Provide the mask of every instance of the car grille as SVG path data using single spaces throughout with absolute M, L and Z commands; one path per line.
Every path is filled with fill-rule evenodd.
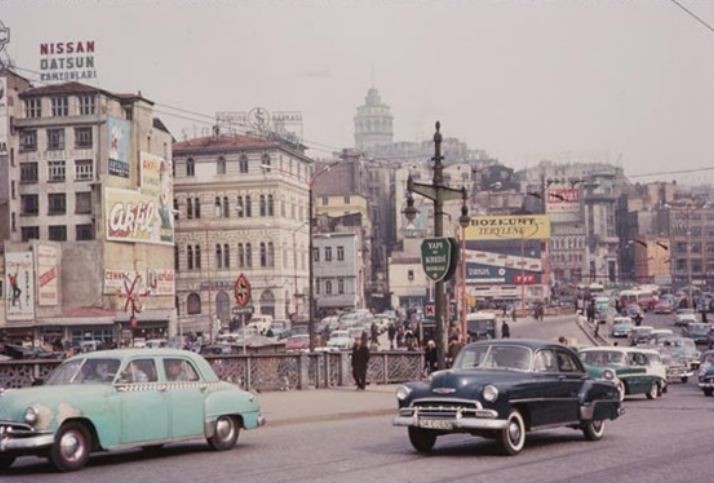
M 33 428 L 27 424 L 8 421 L 0 421 L 0 436 L 7 434 L 11 434 L 15 435 L 20 436 L 26 435 L 34 432 Z
M 481 404 L 477 401 L 442 399 L 433 398 L 435 399 L 422 399 L 414 401 L 409 409 L 410 413 L 415 409 L 420 417 L 439 419 L 454 419 L 459 412 L 464 416 L 475 416 L 477 410 L 481 409 Z

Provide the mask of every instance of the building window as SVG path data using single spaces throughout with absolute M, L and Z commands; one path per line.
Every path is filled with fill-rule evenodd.
M 187 210 L 187 219 L 192 219 L 193 217 L 193 205 L 192 200 L 191 198 L 187 198 L 187 206 L 186 204 Z
M 284 200 L 282 200 L 280 201 L 281 213 L 281 217 L 285 218 L 286 216 L 286 205 Z
M 47 150 L 63 150 L 65 145 L 64 140 L 64 135 L 65 133 L 63 128 L 57 129 L 47 129 Z
M 224 196 L 223 199 L 223 203 L 222 210 L 224 219 L 225 218 L 229 218 L 230 210 L 229 200 L 228 197 Z
M 244 247 L 242 243 L 238 243 L 237 247 L 238 251 L 238 268 L 244 268 L 245 266 L 245 256 Z
M 245 213 L 245 217 L 251 217 L 252 215 L 252 207 L 251 198 L 248 194 L 245 197 L 245 207 L 244 205 Z
M 344 294 L 344 279 L 340 278 L 338 278 L 338 294 Z
M 35 226 L 28 227 L 22 227 L 21 230 L 22 237 L 22 241 L 25 242 L 32 239 L 39 239 L 39 227 Z
M 48 161 L 48 180 L 51 182 L 61 182 L 65 181 L 65 166 L 66 164 L 64 160 L 57 160 L 53 161 Z
M 412 270 L 408 270 L 408 272 L 407 277 L 409 281 L 414 281 L 414 271 Z
M 237 214 L 240 219 L 244 216 L 244 212 L 243 197 L 238 195 L 237 200 Z
M 187 269 L 192 271 L 194 267 L 194 263 L 193 250 L 191 245 L 187 245 Z
M 267 260 L 268 264 L 266 264 L 270 267 L 274 267 L 275 265 L 275 259 L 274 246 L 273 242 L 268 242 L 267 247 Z
M 35 163 L 20 163 L 20 183 L 25 184 L 38 183 L 38 165 L 35 161 Z
M 328 279 L 325 283 L 325 294 L 327 295 L 331 295 L 332 293 L 332 282 L 329 280 Z
M 220 196 L 216 196 L 214 200 L 214 209 L 215 217 L 220 217 L 221 215 L 221 200 Z
M 193 208 L 194 208 L 193 214 L 194 212 L 194 217 L 198 219 L 199 218 L 201 217 L 201 207 L 200 200 L 197 196 L 194 199 L 194 204 Z
M 261 166 L 266 172 L 270 172 L 271 170 L 270 165 L 271 167 L 271 159 L 269 154 L 268 153 L 264 153 L 261 158 Z
M 216 244 L 215 253 L 216 267 L 217 269 L 221 269 L 223 268 L 223 264 L 222 247 L 220 244 Z
M 75 148 L 79 149 L 86 148 L 90 148 L 93 146 L 92 129 L 91 127 L 82 127 L 80 128 L 75 128 Z
M 86 159 L 84 160 L 75 160 L 75 181 L 91 181 L 93 178 L 93 159 Z
M 325 247 L 325 261 L 327 262 L 331 262 L 332 260 L 332 248 L 330 247 Z
M 49 240 L 54 241 L 67 241 L 67 229 L 65 225 L 53 225 L 49 227 Z
M 68 102 L 68 97 L 64 96 L 51 97 L 51 112 L 53 117 L 61 117 L 69 115 Z
M 242 173 L 248 173 L 249 169 L 248 168 L 249 164 L 248 159 L 246 155 L 241 155 L 239 159 L 239 172 Z
M 222 175 L 226 174 L 226 161 L 224 157 L 220 156 L 217 160 L 217 168 L 216 170 L 218 175 Z
M 197 269 L 201 269 L 201 250 L 200 245 L 195 245 L 194 248 L 194 267 Z
M 319 247 L 315 247 L 314 249 L 313 247 L 313 261 L 315 262 L 319 262 L 320 260 L 319 251 Z
M 339 261 L 343 261 L 344 259 L 344 247 L 342 246 L 338 246 L 337 249 L 337 260 Z
M 223 262 L 223 266 L 226 270 L 230 268 L 230 249 L 228 244 L 224 244 L 223 249 L 223 258 L 224 258 Z
M 179 269 L 179 264 L 180 258 L 179 249 L 178 245 L 174 245 L 174 268 L 177 272 Z
M 260 242 L 260 267 L 265 268 L 267 265 L 267 251 L 265 242 Z
M 186 162 L 186 176 L 195 176 L 195 163 L 193 158 L 188 158 Z
M 273 196 L 274 195 L 270 194 L 267 197 L 267 212 L 268 216 L 274 216 L 274 201 Z
M 79 224 L 75 226 L 76 230 L 76 241 L 90 240 L 94 240 L 92 225 L 90 224 Z
M 78 97 L 79 101 L 79 111 L 80 115 L 90 115 L 95 114 L 96 110 L 95 99 L 96 97 L 93 95 L 82 95 Z
M 37 148 L 37 130 L 28 130 L 20 132 L 20 151 L 35 151 Z
M 30 98 L 25 101 L 26 112 L 27 118 L 38 118 L 42 117 L 41 102 L 41 98 Z
M 75 192 L 75 214 L 91 214 L 92 210 L 92 205 L 91 192 Z
M 314 282 L 314 286 L 315 292 L 316 295 L 320 295 L 320 283 L 319 279 L 316 278 Z
M 323 206 L 327 206 L 329 202 L 328 196 L 324 196 L 323 194 L 321 201 Z
M 52 215 L 65 214 L 66 212 L 66 197 L 65 193 L 53 193 L 48 195 L 48 214 Z
M 16 213 L 13 211 L 11 214 L 11 230 L 12 232 L 16 232 L 17 231 L 16 222 Z M 1 290 L 1 285 L 0 288 Z
M 265 196 L 261 194 L 259 198 L 259 212 L 261 217 L 267 216 L 266 215 L 266 201 Z
M 187 298 L 187 314 L 191 315 L 201 314 L 201 303 L 200 296 L 196 293 L 190 293 Z
M 38 214 L 38 206 L 39 204 L 38 199 L 38 195 L 34 194 L 30 195 L 21 195 L 21 215 L 27 215 L 32 216 Z
M 245 254 L 245 266 L 248 268 L 252 268 L 252 248 L 251 243 L 246 243 Z
M 347 195 L 343 197 L 343 203 L 347 205 L 350 204 L 350 197 L 351 196 Z

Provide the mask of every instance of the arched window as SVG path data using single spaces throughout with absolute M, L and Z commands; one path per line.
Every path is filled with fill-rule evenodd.
M 239 218 L 244 216 L 244 212 L 243 197 L 238 195 L 237 200 L 237 214 Z
M 271 160 L 270 156 L 268 153 L 264 153 L 261 158 L 261 166 L 265 171 L 266 172 L 270 172 Z
M 216 268 L 220 270 L 223 266 L 223 263 L 222 248 L 220 244 L 216 244 L 215 251 Z
M 179 297 L 177 296 L 175 296 L 175 307 L 177 315 L 180 315 L 180 306 Z
M 194 263 L 193 250 L 191 245 L 187 245 L 187 269 L 191 271 L 194 267 Z
M 238 243 L 238 268 L 244 268 L 245 266 L 245 256 L 244 247 L 242 243 Z
M 223 249 L 223 255 L 224 259 L 223 261 L 223 265 L 225 269 L 229 269 L 230 267 L 230 251 L 229 246 L 228 244 L 224 244 Z
M 261 217 L 267 216 L 266 215 L 266 201 L 265 196 L 261 194 L 259 198 L 259 212 Z
M 221 175 L 226 174 L 226 161 L 224 157 L 223 156 L 219 156 L 217 160 L 217 167 L 216 171 L 218 175 Z
M 197 270 L 201 268 L 201 250 L 200 245 L 195 245 L 194 250 L 194 266 Z
M 249 169 L 248 168 L 249 164 L 248 163 L 248 159 L 246 155 L 241 155 L 239 159 L 239 172 L 242 173 L 248 173 Z
M 200 218 L 201 216 L 201 209 L 200 200 L 198 197 L 194 198 L 194 214 L 195 218 Z
M 178 199 L 174 197 L 173 202 L 174 216 L 174 220 L 178 220 L 179 218 L 179 214 L 178 209 L 179 211 L 179 206 Z
M 188 158 L 186 162 L 186 175 L 189 176 L 195 176 L 195 163 L 193 158 Z
M 189 198 L 187 200 L 187 217 L 188 219 L 192 219 L 193 217 L 193 205 L 192 200 L 193 199 Z
M 248 268 L 252 268 L 252 248 L 251 243 L 246 243 L 245 254 L 245 266 Z
M 178 245 L 175 245 L 174 248 L 174 268 L 175 270 L 179 270 L 179 249 Z
M 260 242 L 260 267 L 266 267 L 267 265 L 267 256 L 266 245 L 264 242 Z
M 221 200 L 220 196 L 216 196 L 215 199 L 214 204 L 214 208 L 215 216 L 216 218 L 221 216 L 221 211 L 222 213 L 221 206 Z
M 191 315 L 197 314 L 201 314 L 201 301 L 200 296 L 196 293 L 190 293 L 187 298 L 187 313 Z
M 252 206 L 251 199 L 250 195 L 246 195 L 245 198 L 245 204 L 244 209 L 245 217 L 251 217 L 252 215 Z
M 223 196 L 223 217 L 227 218 L 229 217 L 230 209 L 229 200 L 227 196 Z
M 268 315 L 275 316 L 275 297 L 272 291 L 267 289 L 262 292 L 259 300 L 260 306 L 260 313 L 264 315 Z
M 268 242 L 267 246 L 268 246 L 267 260 L 267 264 L 270 268 L 275 266 L 274 253 L 274 246 L 273 242 Z
M 270 194 L 267 197 L 267 212 L 268 216 L 274 216 L 274 201 L 273 196 L 274 195 Z

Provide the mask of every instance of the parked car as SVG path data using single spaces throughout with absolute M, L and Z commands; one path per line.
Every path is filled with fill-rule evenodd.
M 693 340 L 695 344 L 708 345 L 714 336 L 714 328 L 709 323 L 691 323 L 682 329 L 682 335 Z
M 29 454 L 46 454 L 57 469 L 64 471 L 77 470 L 85 466 L 92 452 L 112 450 L 129 446 L 153 447 L 190 438 L 204 437 L 214 450 L 226 450 L 235 446 L 240 429 L 254 429 L 265 423 L 255 396 L 229 383 L 220 381 L 206 360 L 190 352 L 170 349 L 124 349 L 83 354 L 67 359 L 50 376 L 44 386 L 7 391 L 0 398 L 0 469 L 9 468 L 17 457 Z
M 254 328 L 257 333 L 264 334 L 268 329 L 273 321 L 273 317 L 269 315 L 257 314 L 253 314 L 247 326 L 249 328 Z
M 104 345 L 102 341 L 96 340 L 86 340 L 79 343 L 79 352 L 85 353 L 87 352 L 91 352 L 102 349 Z
M 143 337 L 134 337 L 132 341 L 132 347 L 137 348 L 145 348 L 146 346 L 146 339 Z
M 287 351 L 304 351 L 309 349 L 309 344 L 310 340 L 308 334 L 301 334 L 299 335 L 292 335 L 286 340 L 286 344 L 285 346 Z
M 336 330 L 331 333 L 327 345 L 328 348 L 341 350 L 346 349 L 351 349 L 354 343 L 354 339 L 349 336 L 349 331 L 343 330 Z
M 632 329 L 635 327 L 632 321 L 629 317 L 624 317 L 620 316 L 613 319 L 613 324 L 612 328 L 610 332 L 611 337 L 621 338 L 624 337 L 628 337 Z
M 676 311 L 674 321 L 674 325 L 680 327 L 688 325 L 690 323 L 694 323 L 699 322 L 698 316 L 694 309 L 688 308 L 683 308 Z
M 613 381 L 617 385 L 621 400 L 627 395 L 645 394 L 648 399 L 657 399 L 667 388 L 666 369 L 662 363 L 657 351 L 623 347 L 601 347 L 586 348 L 580 351 L 579 355 L 590 376 L 596 379 Z
M 702 390 L 706 396 L 712 396 L 714 393 L 714 350 L 710 350 L 701 355 L 698 373 L 698 385 Z
M 168 347 L 168 341 L 165 339 L 149 339 L 151 340 L 146 341 L 146 348 L 155 349 Z
M 650 333 L 655 329 L 651 326 L 646 326 L 642 325 L 633 327 L 629 335 L 630 346 L 636 346 L 647 343 Z
M 668 299 L 664 300 L 660 300 L 654 307 L 654 314 L 669 314 L 673 313 L 674 309 L 672 302 Z
M 57 359 L 61 357 L 62 353 L 47 351 L 38 346 L 28 347 L 18 345 L 4 344 L 4 355 L 11 357 L 13 359 Z
M 596 381 L 588 376 L 576 353 L 566 346 L 543 341 L 514 339 L 510 340 L 486 340 L 467 345 L 459 353 L 451 370 L 434 372 L 429 382 L 411 382 L 397 388 L 398 414 L 392 424 L 407 427 L 410 442 L 417 451 L 427 452 L 432 449 L 438 436 L 453 433 L 464 433 L 495 438 L 505 453 L 511 455 L 517 454 L 524 448 L 527 432 L 545 427 L 566 426 L 583 432 L 587 440 L 600 440 L 605 433 L 605 420 L 617 418 L 622 413 L 616 385 L 609 381 Z
M 274 320 L 270 325 L 269 329 L 273 336 L 278 339 L 283 339 L 289 336 L 290 330 L 290 320 Z

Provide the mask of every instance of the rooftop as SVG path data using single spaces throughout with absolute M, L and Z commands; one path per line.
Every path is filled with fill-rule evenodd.
M 136 94 L 130 93 L 114 93 L 103 89 L 78 82 L 74 81 L 59 84 L 55 84 L 32 88 L 25 91 L 20 94 L 21 98 L 30 97 L 57 95 L 61 94 L 65 95 L 96 94 L 98 93 L 115 99 L 121 102 L 143 101 L 153 105 L 153 102 L 143 97 L 140 92 Z

